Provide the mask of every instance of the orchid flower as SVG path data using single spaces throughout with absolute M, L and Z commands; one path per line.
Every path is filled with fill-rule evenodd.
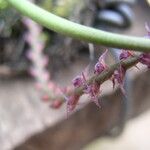
M 115 70 L 113 75 L 112 75 L 113 89 L 115 88 L 115 87 L 116 82 L 119 86 L 123 94 L 125 95 L 124 83 L 124 79 L 126 71 L 120 64 L 120 67 L 116 70 Z
M 100 104 L 99 103 L 99 99 L 98 99 L 100 92 L 100 85 L 95 82 L 95 83 L 92 84 L 87 86 L 86 87 L 84 90 L 85 93 L 88 94 L 89 94 L 89 96 L 94 103 L 100 108 L 101 108 Z
M 75 108 L 79 100 L 80 96 L 74 94 L 68 97 L 64 94 L 63 96 L 67 103 L 67 118 L 69 116 L 70 112 L 72 112 Z
M 150 70 L 150 53 L 144 53 L 140 55 L 140 59 L 139 60 L 142 64 L 147 65 L 147 66 Z M 147 36 L 145 37 L 150 38 L 150 28 L 147 23 L 145 23 L 145 27 L 147 31 Z
M 108 68 L 108 67 L 105 62 L 105 60 L 108 50 L 106 50 L 99 58 L 99 59 L 94 68 L 94 72 L 95 74 L 99 74 L 104 71 L 104 70 Z
M 147 66 L 150 70 L 150 53 L 143 53 L 142 55 L 141 53 L 139 60 L 142 64 L 147 65 Z
M 100 107 L 100 105 L 98 101 L 98 97 L 100 93 L 100 86 L 99 84 L 95 82 L 89 85 L 88 86 L 87 81 L 84 73 L 82 71 L 82 75 L 78 76 L 75 77 L 72 82 L 75 88 L 82 86 L 84 87 L 84 90 L 83 90 L 85 94 L 88 94 L 92 101 L 99 107 Z M 99 58 L 98 62 L 96 64 L 94 69 L 94 73 L 98 75 L 99 74 L 104 71 L 104 70 L 108 68 L 105 62 L 105 58 L 108 51 L 107 49 Z M 70 101 L 70 99 L 67 100 Z M 72 101 L 72 98 L 71 99 Z
M 123 52 L 120 53 L 119 60 L 124 60 L 131 56 L 133 56 L 134 53 L 128 50 L 121 49 L 123 50 L 120 50 Z

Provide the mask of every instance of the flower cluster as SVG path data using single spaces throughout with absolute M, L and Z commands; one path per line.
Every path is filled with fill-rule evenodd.
M 36 89 L 38 89 L 42 101 L 47 102 L 48 102 L 53 99 L 56 99 L 49 105 L 53 108 L 58 108 L 62 105 L 63 101 L 58 98 L 58 99 L 55 98 L 56 96 L 61 94 L 61 88 L 54 83 L 50 78 L 50 74 L 46 67 L 47 67 L 48 63 L 48 57 L 43 54 L 43 51 L 45 46 L 45 42 L 41 37 L 42 29 L 38 24 L 27 18 L 23 18 L 23 20 L 22 20 L 24 24 L 27 28 L 28 30 L 25 35 L 24 37 L 30 48 L 29 49 L 27 52 L 27 56 L 30 61 L 31 61 L 32 65 L 29 70 L 29 72 L 36 80 Z M 67 89 L 69 88 L 64 88 Z
M 87 94 L 90 98 L 99 108 L 101 107 L 99 103 L 99 97 L 101 92 L 100 89 L 101 85 L 105 80 L 101 82 L 97 82 L 96 77 L 98 77 L 105 71 L 107 74 L 107 70 L 109 73 L 109 68 L 105 62 L 105 58 L 107 54 L 108 50 L 106 50 L 99 58 L 97 63 L 95 64 L 94 69 L 94 76 L 89 79 L 87 79 L 87 77 L 83 71 L 82 74 L 75 77 L 72 81 L 72 83 L 75 89 L 74 91 L 77 89 L 81 88 L 82 92 L 82 94 L 80 92 L 79 96 L 76 92 L 76 94 L 69 95 L 71 96 L 65 98 L 67 101 L 67 112 L 69 113 L 75 109 L 78 102 L 79 102 L 80 96 L 83 94 Z M 128 68 L 125 64 L 124 66 L 124 62 L 133 58 L 136 58 L 132 65 L 131 66 L 134 66 L 139 69 L 136 65 L 139 62 L 145 65 L 150 69 L 150 53 L 143 53 L 137 56 L 135 53 L 129 50 L 122 49 L 120 54 L 119 56 L 119 60 L 120 64 L 114 69 L 110 76 L 107 77 L 108 81 L 110 78 L 113 84 L 113 90 L 116 84 L 117 84 L 120 88 L 124 96 L 126 96 L 126 93 L 124 87 L 124 80 L 126 72 Z M 146 28 L 148 32 L 148 36 L 146 37 L 150 38 L 150 29 L 147 24 Z M 92 81 L 91 79 L 94 77 L 95 77 Z M 111 66 L 110 69 L 111 71 Z M 91 81 L 93 82 L 88 82 Z M 130 68 L 130 64 L 129 67 Z
M 93 69 L 93 75 L 92 77 L 88 77 L 87 69 L 80 74 L 82 75 L 78 75 L 72 80 L 73 88 L 70 86 L 63 88 L 60 87 L 50 80 L 50 75 L 46 68 L 46 67 L 48 63 L 48 57 L 44 56 L 42 52 L 44 48 L 44 44 L 45 45 L 43 40 L 39 39 L 41 31 L 41 28 L 37 24 L 32 21 L 28 19 L 24 19 L 23 21 L 25 25 L 26 25 L 28 29 L 28 33 L 26 34 L 25 39 L 28 43 L 30 47 L 30 49 L 27 55 L 30 60 L 31 60 L 32 64 L 32 66 L 30 70 L 31 75 L 35 77 L 37 81 L 37 88 L 41 91 L 42 95 L 41 97 L 43 101 L 48 102 L 50 102 L 50 107 L 56 109 L 60 108 L 61 105 L 65 102 L 66 102 L 67 108 L 67 114 L 73 111 L 76 107 L 80 99 L 81 95 L 85 94 L 88 95 L 92 102 L 93 102 L 100 108 L 101 106 L 99 102 L 99 97 L 101 93 L 101 84 L 106 80 L 111 80 L 113 84 L 113 88 L 117 85 L 119 86 L 123 94 L 126 95 L 126 93 L 124 89 L 124 79 L 126 72 L 128 68 L 128 62 L 125 66 L 123 62 L 127 61 L 127 63 L 130 58 L 137 58 L 131 63 L 134 63 L 130 66 L 135 66 L 139 62 L 145 65 L 150 69 L 150 53 L 144 53 L 137 56 L 131 51 L 129 50 L 121 50 L 121 52 L 119 56 L 119 63 L 117 63 L 112 66 L 108 67 L 106 63 L 105 64 L 105 59 L 108 52 L 108 50 L 105 51 L 99 58 Z M 148 39 L 150 36 L 150 29 L 146 23 L 146 27 L 148 34 Z M 98 77 L 103 76 L 102 80 Z M 111 67 L 114 68 L 112 72 Z M 130 60 L 129 63 L 130 65 Z M 102 73 L 105 72 L 104 74 Z
M 78 76 L 74 78 L 72 82 L 75 88 L 81 87 L 82 85 L 83 89 L 83 93 L 89 95 L 90 98 L 99 108 L 100 106 L 99 102 L 98 97 L 100 93 L 100 84 L 99 84 L 95 81 L 93 81 L 93 83 L 88 84 L 86 77 L 84 73 L 83 73 L 79 76 L 78 74 Z M 105 62 L 105 58 L 107 54 L 108 50 L 106 50 L 99 58 L 97 63 L 95 65 L 94 69 L 94 73 L 95 75 L 99 75 L 108 68 L 108 67 Z M 78 99 L 80 98 L 78 97 L 77 97 Z M 73 108 L 75 108 L 74 106 Z
M 114 89 L 116 84 L 118 84 L 123 94 L 126 95 L 124 87 L 124 79 L 126 71 L 126 70 L 121 64 L 118 69 L 115 70 L 111 78 L 113 85 L 113 89 Z M 120 55 L 119 54 L 119 59 L 120 61 L 128 59 L 130 57 L 134 57 L 134 53 L 131 51 L 122 49 Z
M 140 55 L 139 62 L 145 65 L 150 69 L 150 53 L 143 53 Z M 150 26 L 149 28 L 148 23 L 145 23 L 145 27 L 147 31 L 147 33 L 146 38 L 150 38 Z
M 150 69 L 150 53 L 144 53 L 140 55 L 139 62 L 140 62 L 145 65 Z M 145 23 L 145 27 L 147 31 L 147 33 L 146 38 L 150 38 L 150 28 L 147 23 Z
M 100 107 L 99 100 L 98 98 L 101 92 L 100 90 L 101 84 L 100 85 L 97 81 L 96 83 L 96 78 L 91 82 L 89 84 L 89 80 L 87 80 L 83 72 L 82 74 L 75 77 L 72 82 L 76 90 L 76 88 L 78 88 L 82 87 L 83 89 L 83 94 L 88 94 L 91 100 L 99 107 Z M 120 65 L 115 69 L 114 70 L 110 77 L 108 77 L 109 80 L 110 78 L 113 84 L 113 89 L 117 83 L 117 86 L 118 84 L 120 88 L 125 97 L 126 95 L 126 93 L 124 87 L 124 80 L 127 69 L 126 66 L 122 65 L 124 63 L 120 63 L 127 60 L 128 59 L 137 57 L 132 51 L 128 50 L 121 50 L 121 52 L 119 56 Z M 97 63 L 95 65 L 94 70 L 94 74 L 95 74 L 97 78 L 103 71 L 107 72 L 108 69 L 109 71 L 109 67 L 106 65 L 105 61 L 105 58 L 107 53 L 107 49 L 99 58 Z M 136 64 L 139 62 L 143 64 L 148 66 L 149 69 L 150 67 L 150 53 L 146 53 L 139 55 L 138 60 L 132 65 L 136 67 Z M 68 110 L 72 111 L 75 107 L 76 105 L 79 100 L 80 96 L 76 96 L 78 97 L 71 97 L 68 100 L 69 107 L 71 107 L 72 108 Z

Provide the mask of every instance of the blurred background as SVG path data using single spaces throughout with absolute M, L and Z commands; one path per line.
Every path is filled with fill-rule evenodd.
M 80 104 L 75 112 L 70 117 L 66 119 L 66 107 L 65 103 L 60 109 L 52 109 L 48 101 L 51 94 L 57 92 L 57 88 L 51 89 L 49 85 L 53 81 L 63 87 L 70 84 L 73 77 L 81 72 L 89 65 L 91 70 L 97 59 L 106 47 L 98 45 L 94 45 L 59 35 L 39 25 L 27 18 L 22 16 L 15 10 L 6 4 L 0 1 L 0 150 L 79 150 L 108 150 L 112 149 L 117 150 L 150 150 L 150 144 L 150 81 L 149 77 L 150 73 L 144 66 L 138 64 L 139 70 L 133 68 L 127 74 L 125 84 L 125 88 L 127 92 L 126 100 L 119 89 L 112 90 L 112 86 L 109 81 L 104 84 L 102 88 L 102 98 L 101 96 L 102 109 L 100 110 L 92 103 Z M 131 35 L 144 37 L 147 33 L 145 27 L 145 23 L 150 24 L 150 8 L 149 1 L 143 0 L 62 0 L 32 0 L 32 2 L 49 11 L 60 16 L 81 24 L 104 30 L 127 35 Z M 111 64 L 115 62 L 117 54 L 115 49 L 109 48 L 109 52 L 106 63 Z M 89 100 L 83 97 L 84 103 Z
M 121 150 L 127 150 L 125 149 L 132 150 L 146 150 L 150 149 L 149 138 L 150 130 L 149 125 L 150 127 L 150 111 L 147 111 L 147 112 L 130 121 L 127 123 L 123 132 L 119 137 L 113 138 L 107 137 L 96 140 L 88 145 L 84 150 Z

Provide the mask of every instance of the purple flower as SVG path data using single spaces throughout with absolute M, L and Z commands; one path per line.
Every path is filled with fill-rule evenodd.
M 72 82 L 75 88 L 76 87 L 81 87 L 79 86 L 83 85 L 83 77 L 79 76 L 75 77 L 72 81 Z
M 113 75 L 112 76 L 113 87 L 114 89 L 116 82 L 118 84 L 123 94 L 125 95 L 124 84 L 124 79 L 126 71 L 120 64 L 120 67 L 116 70 L 115 70 Z
M 102 107 L 100 106 L 98 98 L 100 94 L 100 85 L 99 85 L 95 83 L 94 84 L 90 86 L 90 88 L 89 95 L 92 101 L 100 108 Z
M 86 94 L 88 94 L 92 101 L 99 107 L 100 107 L 98 100 L 99 91 L 100 87 L 100 85 L 95 82 L 95 83 L 88 85 L 87 82 L 86 78 L 83 72 L 82 75 L 83 76 L 77 76 L 77 77 L 73 79 L 72 84 L 73 82 L 74 87 L 78 87 L 83 86 L 84 90 L 82 91 Z M 68 97 L 70 98 L 65 97 L 65 99 L 66 99 L 68 103 L 67 104 L 67 110 L 69 110 L 69 112 L 73 110 L 76 105 L 76 104 L 78 101 L 79 97 Z
M 104 71 L 104 70 L 108 68 L 105 62 L 106 55 L 108 51 L 107 49 L 99 58 L 99 59 L 94 68 L 94 72 L 95 74 L 99 74 Z
M 67 116 L 69 116 L 69 113 L 73 111 L 75 109 L 80 97 L 81 96 L 76 95 L 72 95 L 70 96 L 65 98 L 67 101 Z
M 147 65 L 147 66 L 150 70 L 150 53 L 144 53 L 140 55 L 139 62 L 140 62 L 145 65 Z
M 81 75 L 76 76 L 72 81 L 72 84 L 75 86 L 73 87 L 77 87 L 76 88 L 86 84 L 86 78 L 88 75 L 89 70 L 89 66 L 87 66 L 83 72 L 82 71 Z
M 150 53 L 143 53 L 140 55 L 139 62 L 145 65 L 147 65 L 147 66 L 150 70 Z M 149 28 L 148 23 L 145 23 L 145 27 L 147 31 L 147 35 L 145 36 L 148 38 L 150 38 L 150 26 Z
M 99 105 L 98 97 L 100 93 L 100 85 L 99 84 L 95 82 L 96 83 L 90 84 L 92 85 L 87 85 L 84 90 L 85 93 L 88 94 L 89 94 L 89 96 L 94 103 L 100 108 L 101 108 L 100 103 Z
M 133 52 L 132 52 L 128 50 L 122 50 L 122 51 L 119 57 L 120 60 L 124 60 L 131 56 L 133 56 Z
M 96 74 L 100 74 L 101 72 L 105 70 L 105 67 L 102 63 L 98 62 L 97 62 L 94 68 L 94 73 Z
M 65 100 L 66 100 L 67 108 L 67 117 L 69 116 L 69 112 L 70 114 L 76 107 L 80 97 L 80 95 L 72 94 L 68 96 L 67 97 L 66 93 L 63 92 L 65 91 L 60 91 L 63 93 L 61 93 Z

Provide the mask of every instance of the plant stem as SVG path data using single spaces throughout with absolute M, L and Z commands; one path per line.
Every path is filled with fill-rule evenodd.
M 86 41 L 92 43 L 104 45 L 110 47 L 121 48 L 133 50 L 146 52 L 150 52 L 150 39 L 141 38 L 137 37 L 130 37 L 128 36 L 111 33 L 96 29 L 82 25 L 69 21 L 63 18 L 57 16 L 37 6 L 26 0 L 6 0 L 6 1 L 24 15 L 27 16 L 42 25 L 54 31 L 70 37 Z
M 99 75 L 95 75 L 90 78 L 87 82 L 88 85 L 94 83 L 95 81 L 99 84 L 101 84 L 107 80 L 110 79 L 115 70 L 120 67 L 120 65 L 124 67 L 126 70 L 137 64 L 139 61 L 139 56 L 135 56 L 131 58 L 126 59 L 128 60 L 121 61 L 113 65 L 109 66 L 109 69 L 108 69 L 104 71 Z M 75 95 L 82 95 L 83 93 L 84 87 L 79 87 L 81 88 L 76 88 L 74 92 Z
M 126 59 L 127 60 L 123 60 L 113 65 L 109 66 L 109 68 L 101 73 L 100 75 L 94 75 L 87 80 L 87 84 L 89 85 L 95 82 L 96 82 L 100 85 L 107 80 L 109 80 L 116 69 L 120 67 L 121 64 L 126 70 L 134 66 L 135 65 L 139 62 L 139 56 L 134 56 L 134 57 Z M 83 95 L 84 93 L 84 88 L 86 87 L 82 86 L 77 88 L 76 88 L 73 90 L 69 92 L 71 93 L 65 93 L 69 96 L 70 95 L 78 95 L 79 97 Z M 58 99 L 63 101 L 64 103 L 65 101 L 64 97 L 59 95 L 60 96 L 58 96 L 51 98 L 51 100 L 55 100 Z

